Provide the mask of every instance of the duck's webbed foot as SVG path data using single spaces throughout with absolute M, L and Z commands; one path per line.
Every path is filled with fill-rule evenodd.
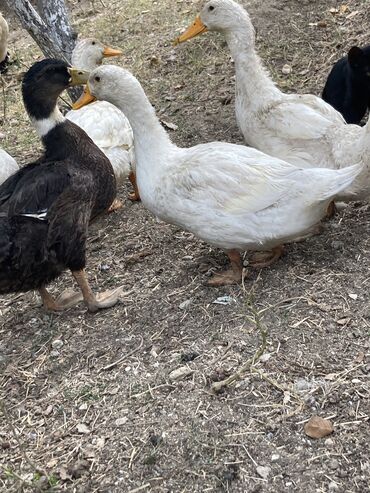
M 67 309 L 75 305 L 84 299 L 81 292 L 75 292 L 71 289 L 66 290 L 55 300 L 45 287 L 43 287 L 38 290 L 43 303 L 44 308 L 48 311 L 62 311 Z
M 231 263 L 231 268 L 227 270 L 214 274 L 210 280 L 208 281 L 208 285 L 213 286 L 219 286 L 237 284 L 241 282 L 242 278 L 243 270 L 243 266 L 239 252 L 235 250 L 233 250 L 226 252 L 229 258 Z
M 109 308 L 115 305 L 119 300 L 120 296 L 122 292 L 122 288 L 120 287 L 113 290 L 102 293 L 97 296 L 93 293 L 91 289 L 84 269 L 79 271 L 72 271 L 72 275 L 73 275 L 80 288 L 82 293 L 83 299 L 88 308 L 89 312 L 96 312 L 100 309 Z
M 133 187 L 134 191 L 135 192 L 131 192 L 128 197 L 130 201 L 140 201 L 140 194 L 138 189 L 136 180 L 136 176 L 134 172 L 130 172 L 129 177 L 129 179 Z
M 115 199 L 109 208 L 107 212 L 110 213 L 111 213 L 122 208 L 123 208 L 123 204 L 121 200 L 117 199 Z
M 264 268 L 269 266 L 276 262 L 280 258 L 284 251 L 284 245 L 280 245 L 267 252 L 260 252 L 256 253 L 253 257 L 253 261 L 251 262 L 251 266 L 255 268 Z

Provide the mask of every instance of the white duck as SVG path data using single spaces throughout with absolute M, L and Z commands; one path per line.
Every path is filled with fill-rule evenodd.
M 17 163 L 14 158 L 10 156 L 7 152 L 0 148 L 0 185 L 10 176 L 17 171 L 18 171 L 19 167 Z
M 0 12 L 0 73 L 2 73 L 6 71 L 7 65 L 9 59 L 9 55 L 7 50 L 7 46 L 8 36 L 9 30 L 8 25 L 5 19 Z
M 237 121 L 247 143 L 269 154 L 301 167 L 320 167 L 340 169 L 355 163 L 363 164 L 363 171 L 347 190 L 343 191 L 336 199 L 351 200 L 362 200 L 370 197 L 370 119 L 365 128 L 346 124 L 341 114 L 320 98 L 312 95 L 285 94 L 277 88 L 264 67 L 255 49 L 255 32 L 247 11 L 233 0 L 210 0 L 205 3 L 200 14 L 192 25 L 175 41 L 176 45 L 208 30 L 221 32 L 225 37 L 235 63 L 236 77 L 236 115 Z
M 246 146 L 220 142 L 199 145 L 189 148 L 180 148 L 173 144 L 158 119 L 141 85 L 131 73 L 120 67 L 107 65 L 98 68 L 90 74 L 88 89 L 95 98 L 109 101 L 126 114 L 133 128 L 135 144 L 137 180 L 143 204 L 154 214 L 161 219 L 190 231 L 203 240 L 226 251 L 231 261 L 232 268 L 213 277 L 209 284 L 216 285 L 229 284 L 241 280 L 242 266 L 239 252 L 246 250 L 274 250 L 273 260 L 278 257 L 282 244 L 307 233 L 319 223 L 334 195 L 350 185 L 362 168 L 358 165 L 341 170 L 317 169 L 300 169 L 283 161 Z M 82 76 L 80 82 L 87 82 Z
M 66 118 L 78 125 L 86 132 L 110 160 L 113 167 L 118 185 L 122 184 L 129 176 L 134 188 L 134 193 L 128 197 L 132 200 L 140 200 L 134 177 L 132 172 L 135 168 L 134 146 L 132 129 L 125 115 L 113 105 L 104 101 L 95 102 L 80 109 L 78 100 L 73 107 L 77 108 L 68 112 Z M 77 44 L 72 54 L 72 66 L 85 70 L 90 72 L 102 64 L 103 58 L 122 55 L 122 51 L 105 46 L 96 39 L 81 39 Z M 115 210 L 122 206 L 120 201 L 116 200 L 110 210 Z

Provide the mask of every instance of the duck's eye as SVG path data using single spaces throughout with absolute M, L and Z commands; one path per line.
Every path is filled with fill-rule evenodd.
M 96 45 L 96 42 L 94 41 L 92 41 L 92 45 Z
M 95 80 L 96 82 L 100 82 L 101 79 L 100 76 L 95 76 Z
M 210 11 L 212 11 L 216 8 L 212 5 L 210 5 L 208 9 Z

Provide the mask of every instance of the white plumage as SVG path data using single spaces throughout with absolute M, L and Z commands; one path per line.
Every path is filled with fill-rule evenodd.
M 363 165 L 362 171 L 354 182 L 336 198 L 346 200 L 362 200 L 370 197 L 370 120 L 364 129 L 356 125 L 346 124 L 341 114 L 320 98 L 312 95 L 285 94 L 278 89 L 263 66 L 255 50 L 255 32 L 249 16 L 245 9 L 233 0 L 210 0 L 205 3 L 194 25 L 178 38 L 179 43 L 207 30 L 223 32 L 235 63 L 236 79 L 236 100 L 235 105 L 237 122 L 246 141 L 250 145 L 266 153 L 301 167 L 318 167 L 340 169 L 358 163 Z
M 90 75 L 89 86 L 92 94 L 99 99 L 108 100 L 126 113 L 133 128 L 137 162 L 137 180 L 143 204 L 152 212 L 161 219 L 190 231 L 200 238 L 227 251 L 234 250 L 267 250 L 309 232 L 323 217 L 332 198 L 351 183 L 360 171 L 360 165 L 341 170 L 317 169 L 302 169 L 254 149 L 244 146 L 220 142 L 199 145 L 189 148 L 179 148 L 172 143 L 157 118 L 139 82 L 126 70 L 113 66 L 105 66 L 97 69 Z
M 0 185 L 10 176 L 17 171 L 18 171 L 19 167 L 17 163 L 14 158 L 10 156 L 7 152 L 1 149 L 0 150 Z
M 118 185 L 122 184 L 127 178 L 131 171 L 135 169 L 135 163 L 133 133 L 130 125 L 124 114 L 113 105 L 104 101 L 97 101 L 86 106 L 78 110 L 71 110 L 66 114 L 66 118 L 78 125 L 90 136 L 95 143 L 106 155 L 110 160 L 114 170 Z M 102 63 L 104 56 L 115 56 L 108 53 L 115 53 L 116 56 L 119 52 L 105 47 L 98 41 L 94 39 L 83 39 L 78 42 L 74 50 L 72 57 L 72 65 L 84 70 L 91 71 Z

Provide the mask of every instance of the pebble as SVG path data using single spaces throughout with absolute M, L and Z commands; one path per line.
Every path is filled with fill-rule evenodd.
M 308 381 L 304 379 L 298 379 L 294 384 L 295 390 L 298 392 L 300 392 L 308 390 L 311 388 L 311 383 Z
M 62 340 L 58 339 L 54 340 L 51 344 L 52 348 L 56 350 L 58 350 L 62 348 L 64 344 Z
M 278 454 L 273 454 L 271 457 L 271 461 L 274 462 L 278 461 L 280 459 L 280 455 Z
M 342 250 L 344 247 L 344 243 L 343 241 L 335 240 L 331 243 L 332 248 L 336 250 Z
M 340 465 L 337 459 L 331 459 L 328 464 L 329 468 L 333 470 L 334 470 L 338 469 Z
M 337 483 L 333 482 L 330 482 L 328 486 L 328 490 L 331 491 L 339 491 L 339 487 Z
M 289 64 L 285 64 L 282 69 L 282 73 L 285 75 L 287 75 L 291 73 L 292 71 L 292 69 L 290 65 Z
M 50 352 L 50 357 L 55 358 L 59 357 L 60 353 L 58 352 L 60 351 L 54 350 Z
M 187 300 L 186 300 L 179 305 L 179 308 L 183 310 L 190 306 L 192 302 L 192 301 L 193 300 L 189 299 Z
M 327 438 L 329 439 L 326 439 L 324 443 L 326 447 L 330 447 L 329 448 L 333 447 L 334 443 L 334 442 L 331 438 Z
M 267 479 L 271 471 L 271 468 L 267 466 L 258 466 L 256 469 L 257 474 L 262 478 L 265 479 Z
M 128 422 L 128 418 L 127 417 L 124 417 L 116 419 L 115 424 L 117 426 L 121 426 L 127 423 Z
M 173 370 L 169 375 L 169 379 L 172 381 L 176 381 L 185 378 L 193 373 L 193 370 L 187 367 L 187 366 L 183 366 Z

